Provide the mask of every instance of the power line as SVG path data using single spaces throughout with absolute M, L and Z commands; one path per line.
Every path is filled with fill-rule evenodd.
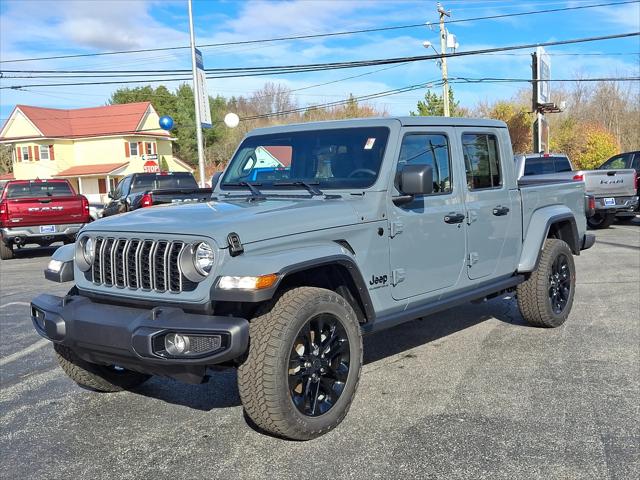
M 343 36 L 348 35 L 424 27 L 432 22 L 422 23 L 391 26 L 345 31 L 277 37 L 273 38 L 214 43 L 198 45 L 198 48 L 206 48 L 274 42 Z M 531 11 L 460 19 L 451 19 L 444 23 L 460 23 L 487 20 L 491 20 L 512 17 L 569 11 L 602 7 L 606 7 L 636 3 L 640 3 L 640 0 L 629 0 L 625 1 L 613 2 Z M 48 60 L 127 54 L 188 49 L 190 46 L 175 46 L 171 47 L 164 47 L 106 52 L 38 57 L 7 60 L 0 60 L 0 63 L 11 63 Z
M 433 55 L 429 55 L 357 61 L 316 64 L 307 64 L 265 67 L 248 67 L 244 69 L 220 69 L 227 75 L 208 75 L 207 79 L 217 79 L 300 73 L 380 65 L 386 65 L 464 56 L 477 55 L 523 49 L 590 42 L 639 36 L 640 32 L 629 33 L 556 41 L 499 47 Z M 184 81 L 186 78 L 152 78 L 154 79 L 119 81 L 82 82 L 14 85 L 0 87 L 0 89 L 18 89 L 26 87 L 47 87 L 70 86 L 97 85 L 124 84 L 162 82 Z

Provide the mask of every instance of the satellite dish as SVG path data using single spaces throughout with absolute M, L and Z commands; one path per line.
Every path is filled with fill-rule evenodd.
M 233 113 L 228 113 L 224 118 L 224 122 L 226 126 L 230 128 L 234 128 L 238 126 L 240 120 L 237 114 Z

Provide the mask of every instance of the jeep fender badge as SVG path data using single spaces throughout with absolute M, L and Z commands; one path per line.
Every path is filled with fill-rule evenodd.
M 244 251 L 239 235 L 234 232 L 228 233 L 227 240 L 228 242 L 230 255 L 233 257 L 237 256 L 243 253 Z

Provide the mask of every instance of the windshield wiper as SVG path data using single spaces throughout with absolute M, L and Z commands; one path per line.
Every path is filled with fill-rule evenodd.
M 223 186 L 240 186 L 248 188 L 254 198 L 259 198 L 261 199 L 266 197 L 257 187 L 263 185 L 260 183 L 252 183 L 245 181 L 240 181 L 238 182 L 228 182 L 223 184 Z
M 291 180 L 288 181 L 273 182 L 272 186 L 302 186 L 310 192 L 312 196 L 321 196 L 325 194 L 315 185 L 319 185 L 319 182 L 309 182 L 301 180 Z

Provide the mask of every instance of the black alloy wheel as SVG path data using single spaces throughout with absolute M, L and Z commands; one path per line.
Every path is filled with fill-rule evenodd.
M 553 263 L 549 277 L 549 298 L 553 312 L 558 315 L 564 311 L 569 299 L 571 291 L 571 272 L 566 255 L 562 254 L 557 256 Z
M 299 331 L 293 343 L 289 357 L 288 372 L 289 391 L 293 402 L 299 412 L 307 416 L 314 417 L 325 414 L 335 405 L 344 390 L 349 373 L 350 363 L 350 352 L 348 336 L 343 326 L 337 318 L 329 314 L 321 314 L 310 319 Z

